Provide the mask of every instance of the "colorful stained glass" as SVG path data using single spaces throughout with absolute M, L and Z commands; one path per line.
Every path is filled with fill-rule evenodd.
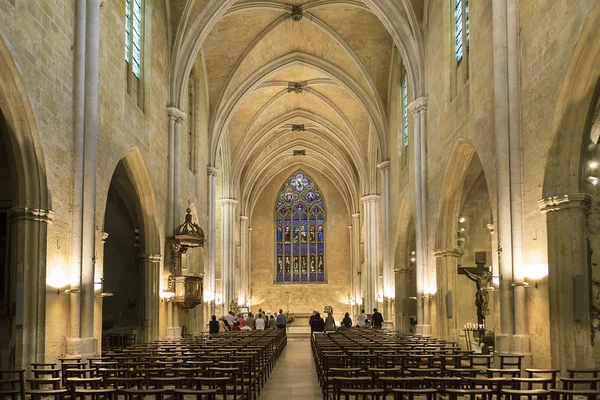
M 275 282 L 280 283 L 312 283 L 325 281 L 324 260 L 324 237 L 325 215 L 324 204 L 319 190 L 313 181 L 302 172 L 298 171 L 286 181 L 279 193 L 275 206 L 275 236 L 276 240 L 275 271 Z

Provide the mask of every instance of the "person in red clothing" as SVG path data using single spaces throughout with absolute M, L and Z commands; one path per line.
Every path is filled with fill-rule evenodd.
M 234 331 L 240 331 L 241 329 L 240 322 L 238 321 L 237 320 L 234 324 L 234 325 L 231 330 Z

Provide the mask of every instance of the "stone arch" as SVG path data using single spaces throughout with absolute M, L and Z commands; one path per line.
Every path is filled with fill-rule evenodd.
M 8 268 L 15 273 L 11 278 L 10 301 L 23 310 L 22 315 L 12 315 L 10 323 L 14 326 L 11 333 L 12 342 L 10 352 L 14 354 L 11 364 L 17 368 L 27 367 L 33 362 L 43 362 L 45 350 L 45 333 L 46 287 L 42 282 L 46 282 L 47 242 L 47 224 L 52 220 L 51 203 L 47 184 L 44 160 L 37 126 L 32 108 L 21 77 L 8 45 L 4 38 L 0 36 L 0 117 L 8 138 L 7 146 L 10 157 L 9 161 L 14 167 L 16 188 L 13 206 L 9 214 L 11 237 L 14 243 Z M 23 251 L 25 241 L 27 245 L 27 251 Z
M 590 255 L 588 211 L 593 199 L 586 191 L 583 173 L 587 147 L 590 141 L 585 139 L 591 129 L 594 107 L 600 88 L 600 3 L 593 9 L 575 47 L 565 75 L 555 108 L 551 131 L 553 139 L 547 161 L 542 192 L 543 198 L 539 203 L 539 207 L 546 217 L 548 258 L 548 296 L 550 327 L 550 347 L 552 367 L 564 370 L 568 368 L 591 368 L 598 359 L 590 335 L 592 331 L 592 292 L 591 283 L 592 275 Z M 578 279 L 583 284 L 576 289 L 572 283 Z M 575 298 L 581 296 L 579 306 L 575 307 Z
M 405 199 L 400 206 L 394 243 L 395 243 L 394 259 L 395 297 L 395 325 L 396 329 L 406 333 L 410 332 L 410 314 L 412 310 L 416 315 L 416 301 L 412 305 L 410 297 L 417 293 L 416 282 L 416 272 L 413 266 L 408 262 L 410 259 L 411 245 L 416 239 L 416 229 L 413 210 L 409 202 Z M 408 287 L 408 282 L 414 278 L 414 290 Z
M 134 194 L 135 199 L 130 199 L 131 207 L 130 213 L 135 214 L 139 226 L 142 239 L 138 262 L 144 265 L 144 281 L 145 303 L 143 309 L 143 341 L 156 340 L 159 336 L 159 304 L 160 286 L 162 278 L 162 267 L 163 254 L 157 219 L 157 211 L 155 197 L 148 171 L 139 147 L 136 146 L 129 150 L 118 162 L 115 171 L 119 168 L 120 163 L 124 169 L 126 174 L 124 178 L 127 182 L 121 182 L 121 186 L 129 186 L 133 188 L 134 193 L 129 193 L 129 197 Z M 111 179 L 111 185 L 120 183 L 112 183 L 115 178 L 115 173 Z M 103 221 L 107 220 L 105 214 Z

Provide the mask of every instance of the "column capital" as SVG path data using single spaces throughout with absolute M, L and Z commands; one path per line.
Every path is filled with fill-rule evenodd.
M 412 272 L 412 269 L 408 267 L 395 267 L 393 270 L 395 274 L 403 274 Z
M 217 177 L 219 173 L 219 169 L 216 168 L 212 166 L 207 166 L 207 175 L 210 177 Z
M 372 194 L 373 195 L 368 195 L 361 197 L 361 201 L 364 203 L 377 202 L 379 201 L 381 197 L 380 195 Z
M 146 261 L 152 263 L 159 263 L 162 259 L 162 255 L 160 254 L 146 253 L 144 254 L 140 254 L 137 256 L 138 260 L 146 262 Z
M 408 104 L 408 108 L 411 112 L 413 115 L 417 115 L 421 113 L 422 112 L 427 110 L 428 101 L 428 97 L 421 97 Z
M 577 193 L 573 194 L 567 194 L 549 197 L 538 201 L 538 205 L 540 212 L 544 214 L 550 212 L 554 212 L 562 210 L 578 208 L 585 210 L 589 209 L 591 205 L 592 195 L 585 193 Z
M 353 229 L 353 225 L 348 225 L 348 229 L 351 231 Z
M 454 248 L 447 248 L 445 249 L 434 249 L 434 257 L 437 258 L 449 257 L 453 257 L 457 258 L 463 255 L 463 254 L 462 250 Z
M 225 205 L 234 206 L 238 204 L 238 202 L 236 199 L 230 198 L 223 198 L 221 199 L 220 200 L 221 204 Z
M 175 121 L 175 123 L 180 123 L 186 118 L 187 114 L 183 111 L 178 108 L 174 107 L 167 107 L 167 111 L 169 119 Z
M 248 227 L 248 231 L 250 234 L 253 230 L 253 228 L 252 227 Z
M 248 219 L 248 217 L 246 216 L 242 216 L 244 215 L 240 216 L 240 220 L 243 221 L 247 221 Z
M 109 233 L 105 232 L 102 232 L 101 235 L 101 243 L 104 244 L 109 236 Z
M 354 213 L 353 215 L 352 213 L 352 218 L 355 219 L 359 219 L 361 214 L 359 213 Z
M 55 215 L 54 211 L 41 209 L 24 207 L 15 207 L 8 210 L 8 216 L 11 221 L 20 220 L 26 220 L 43 222 L 48 223 L 52 223 L 55 219 Z
M 378 164 L 377 167 L 382 173 L 387 172 L 390 170 L 390 166 L 391 162 L 390 163 L 389 159 Z

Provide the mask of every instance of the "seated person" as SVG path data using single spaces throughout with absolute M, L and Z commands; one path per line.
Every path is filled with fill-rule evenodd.
M 241 329 L 239 320 L 238 322 L 237 320 L 234 324 L 234 325 L 231 330 L 234 331 L 240 331 Z
M 212 315 L 211 320 L 209 323 L 209 333 L 212 334 L 218 334 L 220 329 L 219 328 L 219 320 L 218 322 L 215 315 Z

